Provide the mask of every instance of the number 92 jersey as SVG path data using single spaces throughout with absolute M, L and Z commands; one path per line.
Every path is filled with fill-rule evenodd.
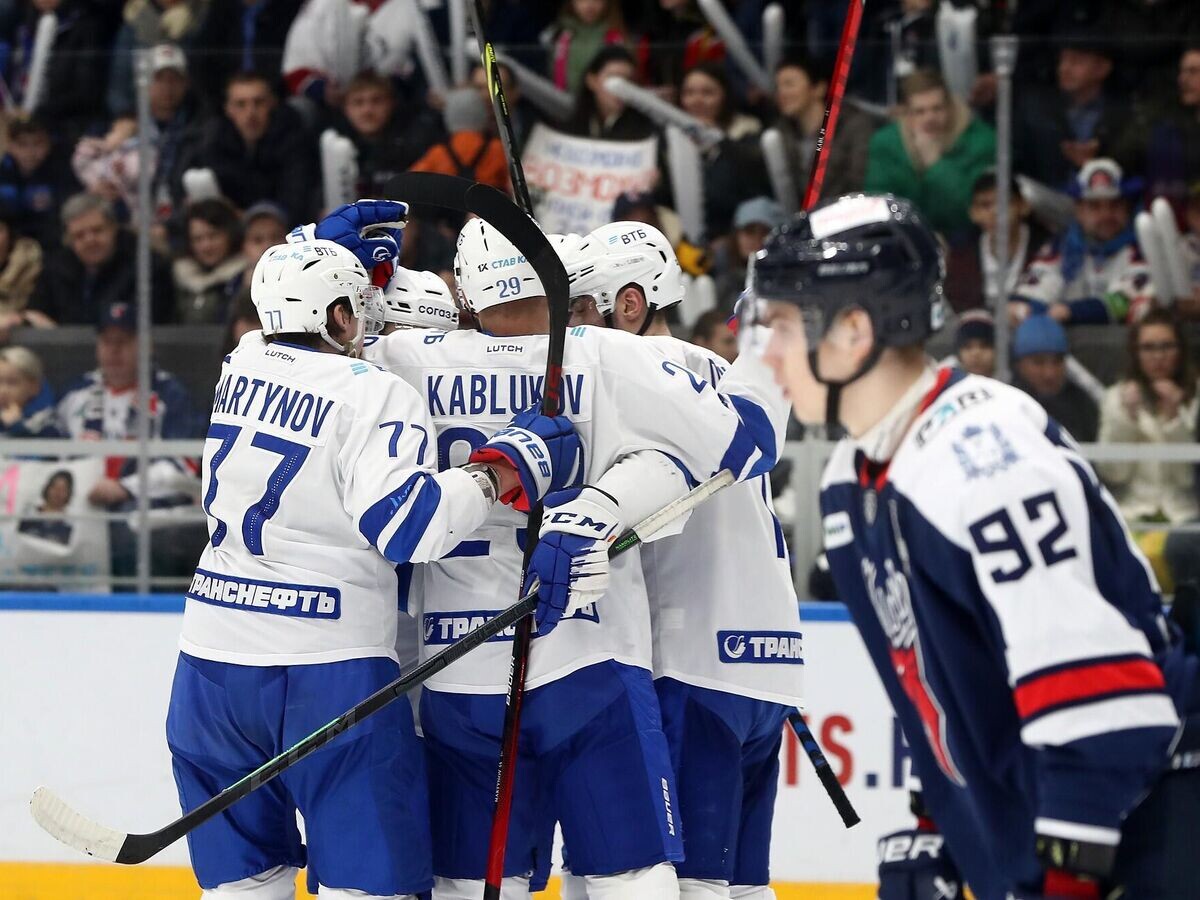
M 712 386 L 644 339 L 606 329 L 575 327 L 568 331 L 563 368 L 563 411 L 578 431 L 585 451 L 585 482 L 593 483 L 620 458 L 639 450 L 658 450 L 671 458 L 690 484 L 698 482 L 727 467 L 743 478 L 769 469 L 775 461 L 775 435 L 765 410 L 751 398 L 719 396 Z M 530 408 L 540 399 L 548 336 L 494 337 L 478 332 L 400 331 L 379 339 L 367 348 L 368 357 L 408 381 L 424 399 L 435 424 L 438 468 L 460 464 L 517 412 Z M 413 587 L 420 591 L 423 659 L 436 652 L 517 599 L 527 517 L 497 504 L 481 528 L 442 559 L 417 571 Z M 610 591 L 597 603 L 562 621 L 552 633 L 535 639 L 527 682 L 531 689 L 608 658 L 651 669 L 650 619 L 637 550 L 613 561 Z M 504 693 L 511 654 L 511 633 L 485 644 L 426 683 L 437 690 L 465 693 Z
M 278 342 L 267 344 L 255 330 L 226 358 L 215 392 L 203 463 L 202 501 L 211 535 L 188 589 L 180 649 L 191 655 L 220 662 L 266 666 L 321 663 L 376 656 L 394 658 L 398 602 L 396 564 L 435 558 L 454 546 L 485 518 L 489 504 L 469 475 L 459 471 L 436 474 L 432 424 L 419 397 L 399 378 L 363 361 Z

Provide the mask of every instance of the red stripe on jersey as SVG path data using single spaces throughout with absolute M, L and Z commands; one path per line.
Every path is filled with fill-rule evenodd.
M 1102 662 L 1056 671 L 1033 679 L 1016 687 L 1014 697 L 1018 713 L 1025 720 L 1051 708 L 1066 704 L 1077 703 L 1114 693 L 1157 690 L 1164 689 L 1164 680 L 1160 669 L 1151 661 L 1144 659 L 1131 659 L 1120 661 Z

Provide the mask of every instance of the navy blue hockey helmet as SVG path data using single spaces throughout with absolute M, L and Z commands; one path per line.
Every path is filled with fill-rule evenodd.
M 945 317 L 943 296 L 944 260 L 938 239 L 909 202 L 891 195 L 848 194 L 799 214 L 769 235 L 763 249 L 756 255 L 749 283 L 751 300 L 788 302 L 797 305 L 802 313 L 809 347 L 813 352 L 840 312 L 855 307 L 871 316 L 876 349 L 858 376 L 866 372 L 886 347 L 901 347 L 921 343 L 940 328 Z

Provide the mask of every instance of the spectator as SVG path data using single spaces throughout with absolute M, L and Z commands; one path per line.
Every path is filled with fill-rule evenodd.
M 991 128 L 973 115 L 962 101 L 951 96 L 941 76 L 933 71 L 919 71 L 907 77 L 903 83 L 900 119 L 876 132 L 869 143 L 865 190 L 875 192 L 888 192 L 907 198 L 917 205 L 930 225 L 950 238 L 961 237 L 969 222 L 967 213 L 971 190 L 977 177 L 994 162 L 995 138 Z
M 683 240 L 682 224 L 677 213 L 669 207 L 658 204 L 653 194 L 648 192 L 628 191 L 617 196 L 610 217 L 612 221 L 637 221 L 654 226 L 664 234 L 679 254 Z M 689 274 L 700 274 L 707 269 L 698 271 L 682 257 L 679 262 Z M 705 263 L 709 262 L 705 253 Z
M 49 516 L 53 518 L 22 519 L 18 522 L 17 532 L 23 536 L 60 546 L 63 553 L 72 547 L 74 527 L 68 516 L 68 509 L 74 497 L 74 476 L 69 470 L 61 469 L 52 473 L 43 486 L 40 503 L 31 510 L 37 516 Z
M 236 296 L 231 305 L 221 352 L 225 355 L 229 354 L 239 343 L 244 336 L 251 331 L 260 330 L 262 326 L 256 309 L 251 298 L 249 288 L 245 286 Z
M 1176 92 L 1170 100 L 1156 104 L 1119 132 L 1124 136 L 1118 156 L 1123 165 L 1132 171 L 1144 172 L 1148 175 L 1147 196 L 1167 196 L 1177 207 L 1185 201 L 1188 184 L 1200 177 L 1200 43 L 1184 50 L 1179 60 Z
M 1119 164 L 1103 157 L 1084 164 L 1071 191 L 1075 197 L 1075 221 L 1060 239 L 1043 247 L 1023 275 L 1009 303 L 1010 318 L 1017 320 L 1032 313 L 1044 312 L 1059 321 L 1067 324 L 1122 322 L 1137 315 L 1153 295 L 1147 268 L 1140 254 L 1132 221 L 1131 198 L 1141 190 L 1139 181 L 1125 178 Z
M 226 88 L 224 114 L 210 123 L 198 153 L 190 167 L 212 169 L 222 193 L 242 210 L 261 200 L 269 200 L 283 207 L 294 221 L 305 221 L 313 216 L 315 189 L 318 185 L 314 141 L 304 128 L 299 116 L 290 106 L 280 105 L 268 79 L 261 74 L 240 73 L 231 77 Z
M 347 86 L 342 104 L 343 121 L 339 125 L 339 130 L 353 141 L 358 152 L 357 159 L 361 196 L 384 197 L 386 187 L 391 178 L 409 169 L 428 148 L 444 138 L 445 133 L 435 114 L 425 106 L 408 109 L 400 108 L 391 81 L 369 71 L 354 77 Z
M 31 324 L 46 325 L 51 324 L 30 314 L 26 307 L 42 268 L 42 249 L 32 238 L 19 236 L 8 219 L 0 218 L 0 336 L 6 337 L 10 328 Z
M 995 377 L 996 354 L 995 349 L 995 325 L 992 315 L 985 310 L 975 309 L 964 313 L 960 319 L 955 334 L 955 347 L 958 365 L 967 373 L 988 377 Z
M 716 309 L 705 312 L 699 316 L 693 326 L 689 340 L 694 344 L 712 351 L 730 363 L 734 362 L 738 355 L 738 346 L 736 336 L 728 323 L 728 314 Z
M 1180 252 L 1187 268 L 1191 285 L 1191 295 L 1184 298 L 1177 298 L 1176 310 L 1181 317 L 1190 320 L 1200 319 L 1200 178 L 1189 185 L 1186 201 L 1184 218 L 1186 229 L 1181 236 Z
M 1190 444 L 1194 441 L 1197 419 L 1196 375 L 1183 328 L 1175 316 L 1167 310 L 1155 309 L 1128 329 L 1128 377 L 1107 389 L 1101 406 L 1100 442 L 1160 444 Z M 1166 463 L 1148 459 L 1134 462 L 1097 463 L 1097 470 L 1111 490 L 1126 521 L 1163 521 L 1179 523 L 1195 519 L 1200 513 L 1194 489 L 1193 465 L 1186 463 Z
M 443 118 L 449 139 L 433 146 L 410 168 L 415 172 L 433 172 L 463 177 L 504 190 L 508 187 L 507 163 L 500 140 L 488 131 L 489 111 L 473 88 L 459 88 L 446 92 Z
M 762 125 L 757 119 L 736 111 L 729 81 L 724 68 L 717 63 L 700 63 L 686 73 L 680 87 L 680 106 L 703 124 L 719 128 L 725 136 L 724 140 L 703 154 L 704 215 L 708 238 L 712 238 L 729 233 L 734 211 L 741 202 L 769 191 L 758 138 Z
M 242 238 L 241 251 L 247 273 L 252 271 L 268 248 L 284 243 L 290 229 L 286 215 L 282 209 L 276 205 L 268 202 L 260 202 L 246 210 L 242 218 Z
M 0 163 L 0 208 L 22 234 L 33 238 L 47 251 L 59 244 L 61 235 L 59 215 L 62 202 L 80 188 L 71 169 L 68 155 L 52 143 L 48 128 L 40 118 L 13 116 L 7 126 L 7 151 Z
M 77 142 L 72 158 L 72 166 L 84 191 L 102 197 L 112 203 L 122 221 L 130 222 L 136 228 L 138 176 L 140 162 L 136 120 L 131 117 L 116 119 L 104 136 L 85 136 Z
M 160 44 L 151 51 L 151 79 L 148 92 L 153 127 L 150 138 L 154 145 L 156 159 L 151 187 L 159 224 L 167 223 L 184 204 L 182 177 L 188 154 L 202 141 L 204 120 L 193 92 L 188 74 L 186 57 L 180 48 L 172 44 Z M 161 246 L 166 247 L 166 240 L 159 240 Z
M 283 48 L 289 30 L 304 0 L 209 0 L 207 13 L 193 39 L 192 46 L 209 51 L 197 55 L 194 68 L 195 85 L 204 104 L 211 109 L 219 109 L 225 96 L 227 85 L 234 75 L 257 74 L 274 87 L 279 82 L 282 69 Z
M 119 227 L 111 204 L 102 198 L 84 193 L 70 198 L 63 206 L 64 247 L 55 250 L 49 257 L 38 280 L 29 309 L 44 315 L 55 324 L 95 324 L 106 307 L 117 302 L 129 302 L 137 296 L 136 277 L 136 237 Z M 157 324 L 171 321 L 172 299 L 169 263 L 155 253 L 151 263 L 151 294 L 153 319 Z
M 720 248 L 716 255 L 716 291 L 719 308 L 731 312 L 734 304 L 745 288 L 747 263 L 763 246 L 767 235 L 786 220 L 782 207 L 774 200 L 763 195 L 741 202 L 737 207 L 732 221 L 733 235 L 729 246 Z
M 442 277 L 454 293 L 453 263 L 456 250 L 454 236 L 448 236 L 419 208 L 410 210 L 401 247 L 400 266 L 415 271 L 432 271 Z M 453 235 L 457 234 L 458 228 L 454 228 Z
M 17 33 L 13 53 L 13 67 L 6 73 L 8 85 L 20 86 L 19 95 L 28 87 L 33 36 L 40 16 L 52 12 L 58 19 L 40 94 L 33 108 L 35 113 L 54 128 L 56 136 L 71 144 L 91 125 L 105 119 L 104 102 L 106 79 L 116 21 L 101 5 L 87 0 L 31 0 Z M 24 105 L 27 97 L 17 96 Z
M 7 438 L 28 437 L 40 438 L 60 436 L 55 424 L 54 406 L 45 402 L 48 391 L 41 362 L 33 352 L 23 347 L 11 346 L 0 350 L 0 435 Z
M 996 290 L 997 192 L 995 171 L 989 169 L 977 178 L 972 188 L 968 214 L 974 228 L 978 230 L 978 240 L 966 242 L 951 249 L 947 257 L 946 296 L 956 312 L 981 307 L 998 309 L 1000 295 Z M 1006 298 L 1015 290 L 1022 274 L 1048 239 L 1048 234 L 1032 217 L 1032 207 L 1024 198 L 1015 179 L 1010 185 L 1009 214 L 1008 272 L 1002 294 Z
M 573 134 L 609 140 L 640 140 L 657 133 L 654 123 L 639 111 L 629 108 L 619 99 L 604 88 L 605 79 L 616 76 L 634 81 L 636 77 L 636 62 L 629 50 L 619 45 L 611 45 L 598 52 L 585 71 L 582 85 L 576 95 L 575 111 L 568 130 Z
M 785 60 L 778 65 L 774 74 L 775 104 L 779 114 L 773 125 L 782 135 L 789 165 L 802 191 L 807 181 L 824 115 L 829 72 L 824 65 L 797 57 Z M 841 108 L 837 124 L 837 138 L 830 146 L 822 197 L 834 197 L 862 189 L 867 167 L 867 149 L 874 127 L 870 117 L 850 103 Z
M 651 83 L 667 86 L 679 85 L 685 73 L 701 62 L 723 62 L 726 54 L 725 46 L 702 13 L 696 0 L 660 0 L 656 3 L 627 4 L 627 10 L 636 9 L 639 16 L 637 30 L 654 38 L 653 54 L 640 69 L 647 68 Z
M 628 37 L 619 0 L 564 0 L 551 42 L 553 49 L 550 65 L 550 75 L 556 87 L 571 93 L 578 92 L 585 71 L 593 57 L 605 46 L 628 44 Z
M 1056 89 L 1031 89 L 1014 108 L 1014 152 L 1016 169 L 1039 181 L 1058 189 L 1064 189 L 1085 163 L 1098 158 L 1113 155 L 1117 139 L 1129 125 L 1129 108 L 1112 96 L 1107 84 L 1113 68 L 1112 49 L 1098 39 L 1082 38 L 1071 41 L 1058 52 Z
M 904 79 L 920 70 L 937 70 L 940 63 L 937 44 L 935 0 L 901 0 L 901 2 L 881 5 L 873 23 L 868 25 L 868 45 L 877 47 L 883 59 L 881 64 L 870 67 L 871 77 L 860 73 L 857 79 L 872 101 L 893 107 L 898 101 Z M 828 54 L 833 54 L 835 44 L 825 49 Z
M 134 80 L 134 52 L 155 48 L 155 56 L 152 63 L 152 71 L 158 72 L 158 47 L 170 47 L 182 57 L 179 45 L 189 41 L 200 22 L 206 4 L 205 0 L 169 0 L 165 3 L 154 0 L 126 0 L 124 7 L 124 21 L 118 30 L 111 54 L 106 100 L 109 114 L 114 118 L 136 115 Z
M 538 111 L 525 97 L 518 82 L 509 66 L 502 62 L 498 62 L 496 67 L 499 73 L 511 121 L 516 149 L 520 151 L 533 128 L 540 117 Z M 486 106 L 490 108 L 492 103 L 487 81 L 487 75 L 482 66 L 475 64 L 470 75 L 470 82 L 479 94 Z M 493 116 L 488 122 L 493 134 L 497 126 Z
M 211 324 L 225 321 L 228 307 L 242 283 L 246 262 L 241 253 L 241 231 L 238 213 L 224 199 L 207 199 L 190 205 L 185 216 L 189 254 L 174 261 L 173 268 L 175 291 L 175 321 L 184 324 Z
M 1069 350 L 1065 331 L 1057 321 L 1047 315 L 1032 315 L 1023 321 L 1014 332 L 1012 350 L 1014 369 L 1013 383 L 1035 399 L 1049 415 L 1080 442 L 1094 442 L 1097 436 L 1099 413 L 1095 402 L 1088 393 L 1067 378 L 1066 359 Z
M 65 392 L 56 409 L 59 428 L 73 439 L 134 440 L 138 434 L 136 309 L 131 303 L 122 301 L 106 305 L 99 316 L 96 343 L 97 370 L 90 371 Z M 156 368 L 152 374 L 149 430 L 151 439 L 183 439 L 200 437 L 204 431 L 204 420 L 196 414 L 186 388 L 175 376 Z M 162 457 L 151 459 L 146 473 L 148 484 L 147 502 L 153 510 L 195 505 L 200 492 L 199 460 Z M 196 543 L 202 544 L 202 527 L 155 522 L 152 550 L 158 574 L 186 574 L 195 561 Z M 87 489 L 88 502 L 112 512 L 129 511 L 135 507 L 139 489 L 136 457 L 108 457 L 107 474 Z M 136 556 L 136 540 L 126 522 L 113 522 L 110 528 L 114 576 L 133 573 Z

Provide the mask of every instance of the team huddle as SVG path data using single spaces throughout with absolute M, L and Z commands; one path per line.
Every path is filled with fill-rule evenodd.
M 924 794 L 912 847 L 940 827 L 947 849 L 881 866 L 881 897 L 897 900 L 955 896 L 964 880 L 978 898 L 1180 897 L 1181 860 L 1165 834 L 1192 835 L 1200 807 L 1195 771 L 1196 663 L 1164 614 L 1156 582 L 1072 439 L 1012 387 L 928 364 L 922 345 L 942 322 L 942 254 L 931 231 L 904 200 L 858 195 L 827 203 L 775 231 L 754 264 L 740 309 L 742 353 L 734 364 L 669 336 L 664 313 L 685 300 L 686 286 L 670 243 L 644 223 L 616 222 L 585 236 L 549 236 L 572 283 L 558 414 L 539 413 L 550 328 L 547 292 L 530 262 L 488 221 L 469 219 L 457 239 L 456 289 L 479 330 L 457 330 L 458 307 L 437 276 L 396 268 L 404 203 L 360 200 L 264 253 L 251 287 L 261 322 L 224 361 L 205 447 L 203 503 L 211 534 L 190 586 L 167 729 L 182 807 L 190 810 L 516 601 L 523 576 L 539 589 L 501 896 L 521 899 L 545 885 L 556 826 L 562 831 L 565 898 L 772 898 L 768 862 L 782 725 L 802 703 L 801 626 L 788 558 L 766 478 L 781 451 L 788 415 L 843 425 L 849 435 L 832 457 L 820 498 L 831 569 L 904 728 Z M 474 900 L 483 896 L 513 634 L 507 632 L 481 645 L 425 682 L 417 709 L 395 702 L 189 835 L 192 862 L 205 897 L 291 898 L 298 868 L 322 898 Z M 616 535 L 723 470 L 738 482 L 635 551 L 608 558 Z M 523 572 L 528 509 L 541 503 L 541 533 Z
M 529 262 L 488 222 L 470 219 L 459 236 L 455 266 L 461 299 L 481 329 L 456 331 L 457 307 L 437 276 L 394 269 L 380 289 L 366 267 L 397 256 L 399 229 L 371 227 L 403 218 L 404 204 L 362 201 L 266 252 L 251 284 L 263 331 L 249 333 L 225 361 L 215 395 L 203 469 L 210 536 L 189 591 L 167 732 L 182 804 L 193 807 L 393 679 L 414 657 L 427 658 L 518 599 L 528 508 L 541 501 L 545 511 L 528 571 L 539 590 L 502 897 L 524 897 L 545 884 L 557 824 L 576 897 L 648 898 L 684 896 L 770 897 L 767 857 L 782 725 L 801 702 L 798 606 L 766 479 L 782 442 L 788 405 L 765 366 L 753 357 L 733 365 L 664 334 L 663 311 L 685 300 L 683 275 L 664 236 L 642 223 L 615 223 L 590 236 L 552 238 L 573 283 L 576 322 L 567 335 L 559 416 L 537 414 L 549 337 L 546 292 Z M 482 897 L 513 635 L 487 642 L 425 683 L 416 720 L 408 704 L 392 705 L 189 836 L 193 866 L 206 896 L 289 897 L 300 866 L 322 897 Z M 608 543 L 620 532 L 724 469 L 743 482 L 649 545 L 608 561 Z M 642 334 L 603 327 L 616 302 L 642 302 Z M 750 609 L 736 600 L 748 586 L 759 599 Z

